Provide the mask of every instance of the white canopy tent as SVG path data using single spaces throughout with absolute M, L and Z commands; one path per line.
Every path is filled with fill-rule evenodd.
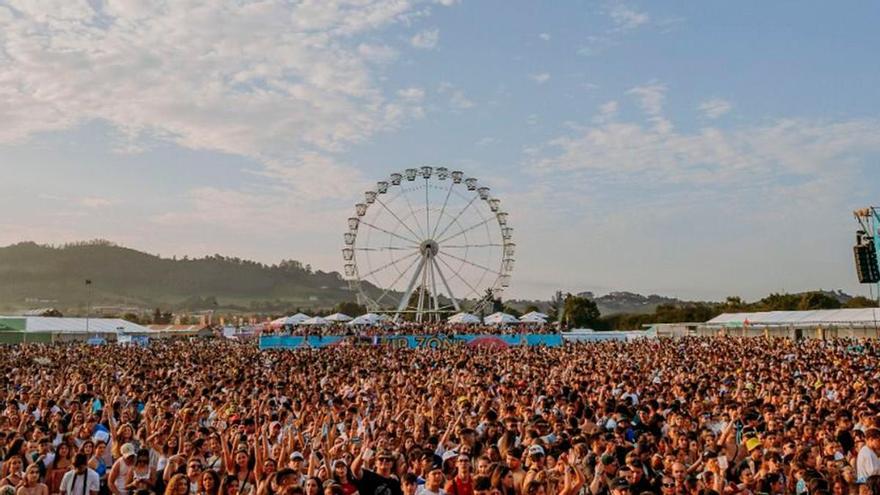
M 546 321 L 546 316 L 541 316 L 541 313 L 534 312 L 521 316 L 518 320 L 523 323 L 528 323 L 545 324 L 547 320 Z
M 477 324 L 481 323 L 480 318 L 472 314 L 464 312 L 460 312 L 450 317 L 447 321 L 452 324 Z
M 324 318 L 328 321 L 336 323 L 343 322 L 351 321 L 352 317 L 342 313 L 337 312 Z
M 310 316 L 302 313 L 298 313 L 290 316 L 284 316 L 276 319 L 269 322 L 269 328 L 279 328 L 286 325 L 299 325 L 310 318 Z
M 877 326 L 880 321 L 880 308 L 860 308 L 854 309 L 818 310 L 806 311 L 779 311 L 740 313 L 724 313 L 706 322 L 705 326 L 716 327 L 727 327 L 756 326 L 763 327 L 780 326 L 784 327 L 805 326 Z
M 368 314 L 361 315 L 355 318 L 348 323 L 350 325 L 375 325 L 383 321 L 383 319 L 380 315 L 373 313 L 366 313 Z
M 488 325 L 503 325 L 516 324 L 521 322 L 517 318 L 509 314 L 501 312 L 496 312 L 484 318 L 484 323 Z
M 550 317 L 548 315 L 541 312 L 536 311 L 532 311 L 521 316 L 520 319 L 521 321 L 525 321 L 524 318 L 531 318 L 536 317 L 540 318 L 544 320 L 546 320 Z
M 301 325 L 318 326 L 325 326 L 330 324 L 331 322 L 324 318 L 319 316 L 315 316 L 306 320 L 301 323 Z

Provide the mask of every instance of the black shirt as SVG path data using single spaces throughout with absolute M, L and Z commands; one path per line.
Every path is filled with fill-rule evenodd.
M 353 481 L 360 495 L 403 495 L 400 482 L 394 478 L 387 478 L 369 470 L 363 469 L 361 479 Z

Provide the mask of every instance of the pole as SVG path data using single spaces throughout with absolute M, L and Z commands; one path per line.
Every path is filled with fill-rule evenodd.
M 85 283 L 87 287 L 87 304 L 86 327 L 86 333 L 89 334 L 90 313 L 91 309 L 92 284 L 92 282 L 90 279 L 85 279 Z

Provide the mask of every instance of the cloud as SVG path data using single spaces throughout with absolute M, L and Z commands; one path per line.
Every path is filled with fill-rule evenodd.
M 880 152 L 880 120 L 825 121 L 802 119 L 782 119 L 726 130 L 708 126 L 689 132 L 675 131 L 672 126 L 662 127 L 636 122 L 610 122 L 599 119 L 600 124 L 577 128 L 572 134 L 561 136 L 546 142 L 529 162 L 530 167 L 546 172 L 588 172 L 594 181 L 619 184 L 634 180 L 648 187 L 663 185 L 699 184 L 708 190 L 767 187 L 782 187 L 786 184 L 808 184 L 815 180 L 833 178 L 845 164 L 859 164 L 859 154 Z M 647 123 L 653 123 L 658 117 L 662 102 L 657 91 L 641 91 L 643 105 L 649 115 Z
M 647 24 L 650 20 L 650 16 L 645 12 L 637 10 L 622 3 L 617 2 L 613 5 L 609 11 L 609 15 L 616 28 L 621 31 L 627 31 L 635 29 L 642 25 Z
M 422 31 L 413 36 L 410 40 L 410 43 L 413 47 L 423 49 L 435 49 L 439 41 L 439 29 L 431 29 Z
M 667 90 L 666 86 L 658 83 L 654 83 L 646 85 L 637 86 L 627 91 L 627 94 L 635 96 L 638 100 L 640 108 L 647 114 L 654 116 L 661 114 L 666 92 Z
M 546 73 L 541 73 L 533 74 L 529 75 L 529 78 L 536 82 L 538 84 L 543 84 L 549 81 L 551 77 L 550 74 L 545 72 Z
M 551 39 L 551 35 L 548 33 L 541 33 L 537 36 L 542 40 L 544 41 L 548 41 Z
M 86 207 L 95 209 L 107 207 L 114 205 L 116 202 L 106 198 L 98 197 L 84 197 L 79 200 L 79 204 Z
M 468 98 L 462 90 L 458 89 L 452 84 L 448 82 L 441 82 L 438 87 L 438 93 L 442 95 L 448 95 L 449 99 L 449 105 L 456 110 L 462 110 L 471 108 L 475 106 L 474 102 Z
M 729 112 L 732 108 L 732 104 L 724 99 L 718 98 L 714 98 L 703 102 L 697 107 L 707 118 L 716 119 Z
M 363 2 L 332 1 L 291 3 L 279 0 L 206 4 L 193 0 L 156 3 L 121 0 L 102 2 L 75 0 L 53 4 L 13 0 L 0 7 L 0 123 L 0 144 L 24 141 L 35 133 L 73 128 L 95 120 L 108 122 L 127 142 L 116 148 L 135 152 L 144 139 L 165 141 L 196 150 L 210 150 L 243 156 L 273 164 L 274 169 L 299 167 L 303 156 L 333 155 L 380 132 L 392 130 L 423 114 L 420 105 L 405 94 L 386 94 L 377 83 L 377 73 L 398 56 L 394 48 L 360 41 L 422 11 L 417 0 L 367 0 Z
M 577 51 L 577 55 L 588 56 L 596 56 L 608 49 L 617 45 L 630 33 L 644 26 L 652 24 L 651 16 L 646 12 L 638 10 L 620 1 L 614 0 L 600 9 L 600 13 L 604 14 L 609 22 L 607 28 L 587 36 L 583 44 Z M 661 21 L 662 27 L 666 26 L 666 21 Z

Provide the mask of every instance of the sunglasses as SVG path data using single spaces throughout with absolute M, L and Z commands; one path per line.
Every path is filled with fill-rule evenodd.
M 665 487 L 670 488 L 675 486 L 675 483 L 663 483 L 662 486 Z

